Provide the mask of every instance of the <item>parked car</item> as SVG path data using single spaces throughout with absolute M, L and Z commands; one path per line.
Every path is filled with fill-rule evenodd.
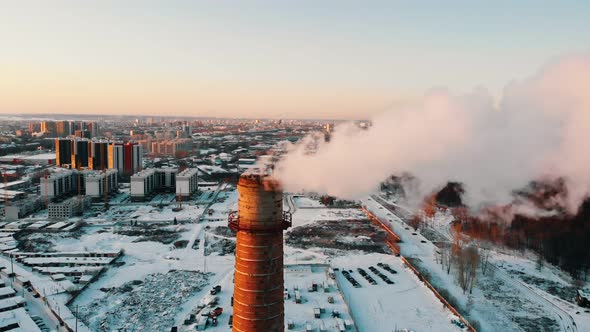
M 218 307 L 213 310 L 212 310 L 210 315 L 214 317 L 220 316 L 222 314 L 223 310 L 223 308 L 219 307 Z

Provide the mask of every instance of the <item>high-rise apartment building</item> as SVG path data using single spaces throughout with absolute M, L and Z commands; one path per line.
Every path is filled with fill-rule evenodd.
M 97 141 L 91 140 L 93 141 L 89 141 L 89 153 L 88 168 L 96 170 L 103 170 L 109 167 L 108 156 L 108 152 L 109 142 L 105 141 Z
M 109 168 L 117 169 L 122 176 L 129 176 L 141 170 L 143 157 L 143 146 L 133 142 L 126 143 L 112 143 L 108 149 L 108 164 Z
M 46 120 L 41 122 L 41 132 L 43 132 L 47 134 L 45 135 L 51 136 L 55 136 L 57 131 L 56 128 L 56 123 L 53 121 L 48 121 Z
M 89 144 L 87 139 L 80 139 L 76 140 L 73 140 L 73 144 L 71 162 L 73 168 L 84 168 L 88 167 L 89 155 Z
M 58 137 L 66 137 L 71 134 L 70 126 L 70 122 L 66 121 L 58 121 L 56 124 L 56 133 Z
M 87 122 L 86 130 L 88 130 L 90 134 L 91 138 L 95 138 L 95 137 L 99 136 L 99 127 L 98 123 L 94 122 L 89 122 L 88 124 Z
M 40 123 L 36 122 L 30 122 L 28 126 L 28 129 L 30 133 L 39 132 L 41 131 L 41 127 Z
M 91 140 L 83 138 L 59 138 L 55 140 L 56 158 L 56 165 L 63 167 L 68 167 L 76 169 L 86 168 L 94 170 L 116 169 L 120 176 L 128 177 L 142 169 L 143 159 L 143 146 L 135 142 L 110 142 L 102 140 Z
M 73 140 L 64 138 L 55 138 L 56 161 L 57 166 L 65 167 L 72 164 L 72 148 Z
M 108 167 L 113 169 L 117 169 L 118 170 L 120 174 L 122 174 L 124 166 L 123 159 L 123 143 L 111 143 L 108 148 Z

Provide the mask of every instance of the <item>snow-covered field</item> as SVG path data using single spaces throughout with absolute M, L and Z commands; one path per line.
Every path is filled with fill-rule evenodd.
M 407 267 L 405 267 L 400 258 L 391 255 L 377 254 L 369 254 L 367 255 L 352 255 L 333 258 L 332 263 L 334 268 L 344 269 L 354 271 L 350 274 L 361 284 L 362 288 L 356 288 L 345 278 L 341 272 L 336 272 L 336 276 L 353 313 L 355 320 L 360 331 L 389 331 L 406 328 L 415 331 L 461 331 L 458 327 L 452 324 L 451 320 L 454 316 Z M 376 275 L 368 270 L 371 265 L 390 278 L 395 284 L 387 284 Z M 362 268 L 375 279 L 378 285 L 372 285 L 358 273 L 357 268 Z M 399 273 L 393 274 L 378 267 L 377 263 L 385 263 Z
M 82 317 L 95 331 L 109 331 L 119 328 L 126 329 L 130 326 L 136 326 L 136 330 L 149 331 L 167 331 L 174 325 L 178 325 L 207 292 L 210 283 L 217 283 L 229 276 L 233 266 L 233 255 L 219 256 L 218 254 L 205 256 L 205 236 L 214 238 L 215 234 L 207 235 L 215 227 L 226 226 L 227 212 L 235 208 L 237 194 L 230 194 L 210 207 L 215 211 L 214 216 L 224 221 L 211 221 L 213 218 L 197 222 L 206 208 L 188 203 L 183 204 L 183 210 L 178 212 L 171 211 L 171 206 L 160 209 L 151 205 L 117 206 L 110 210 L 109 214 L 116 213 L 122 209 L 126 211 L 124 218 L 140 221 L 139 226 L 124 226 L 98 222 L 98 226 L 84 227 L 84 232 L 78 239 L 57 237 L 52 240 L 52 250 L 83 250 L 120 249 L 125 253 L 115 266 L 111 266 L 98 280 L 90 284 L 76 299 L 70 307 L 78 306 Z M 175 225 L 170 224 L 174 217 L 179 221 L 191 220 L 192 222 Z M 170 225 L 156 226 L 149 221 L 166 222 Z M 167 235 L 175 235 L 172 243 Z M 179 247 L 175 245 L 180 243 L 184 244 Z
M 311 197 L 305 196 L 293 196 L 293 200 L 295 203 L 297 208 L 324 208 L 325 206 L 317 199 Z
M 577 289 L 571 277 L 560 269 L 550 264 L 537 260 L 535 254 L 526 252 L 522 254 L 510 252 L 510 254 L 495 252 L 492 258 L 494 265 L 518 284 L 529 290 L 531 294 L 539 300 L 549 302 L 561 310 L 555 310 L 559 315 L 565 319 L 575 321 L 578 331 L 590 331 L 590 310 L 587 308 L 582 308 L 575 304 L 574 296 Z
M 104 297 L 96 298 L 79 309 L 80 317 L 93 331 L 133 330 L 142 331 L 166 331 L 173 325 L 177 314 L 177 308 L 183 304 L 186 298 L 190 297 L 205 288 L 208 284 L 208 275 L 200 272 L 175 270 L 164 273 L 150 274 L 142 278 L 126 283 L 119 287 L 104 289 L 105 293 Z
M 203 207 L 186 203 L 182 205 L 182 210 L 176 212 L 171 209 L 176 208 L 176 204 L 163 207 L 162 209 L 148 205 L 141 206 L 137 207 L 135 211 L 129 215 L 129 219 L 135 220 L 139 222 L 158 221 L 170 222 L 176 218 L 179 221 L 188 221 L 197 219 L 203 211 Z
M 320 209 L 298 209 L 293 215 L 293 227 L 301 226 L 318 221 L 327 220 L 351 220 L 366 219 L 366 216 L 361 210 L 357 209 L 348 208 L 344 209 L 328 208 L 322 208 Z
M 507 254 L 496 251 L 491 257 L 491 261 L 499 268 L 501 268 L 510 275 L 526 283 L 559 296 L 566 301 L 573 301 L 576 289 L 572 284 L 573 281 L 571 277 L 556 267 L 542 261 L 538 262 L 534 254 L 524 255 L 513 252 Z
M 500 254 L 493 250 L 490 260 L 493 264 L 484 276 L 479 270 L 473 294 L 464 294 L 452 275 L 443 270 L 437 258 L 437 253 L 440 249 L 406 224 L 399 218 L 373 199 L 367 198 L 362 201 L 371 212 L 390 225 L 393 231 L 401 237 L 400 247 L 403 255 L 422 271 L 428 273 L 430 282 L 449 299 L 456 303 L 460 311 L 471 321 L 480 327 L 478 331 L 492 331 L 505 330 L 507 326 L 513 331 L 590 331 L 587 313 L 582 312 L 571 303 L 564 303 L 563 299 L 550 296 L 538 287 L 556 286 L 567 287 L 567 279 L 562 272 L 550 267 L 545 267 L 545 270 L 535 271 L 535 259 Z M 434 230 L 439 238 L 450 238 L 449 223 L 453 220 L 448 214 L 439 212 L 428 224 L 428 231 Z M 533 280 L 538 283 L 530 285 Z
M 479 326 L 479 331 L 498 331 L 509 326 L 512 330 L 521 331 L 514 323 L 513 318 L 516 314 L 520 316 L 523 311 L 514 310 L 514 308 L 522 309 L 524 304 L 520 302 L 522 296 L 503 281 L 499 280 L 494 283 L 488 280 L 484 281 L 479 277 L 473 292 L 472 296 L 465 295 L 455 281 L 452 274 L 448 274 L 437 261 L 436 253 L 439 249 L 420 234 L 408 226 L 399 218 L 373 199 L 362 200 L 369 210 L 382 220 L 389 223 L 392 229 L 401 239 L 400 247 L 402 255 L 409 259 L 418 269 L 429 274 L 429 280 L 439 292 L 443 293 L 447 299 L 456 304 L 459 311 L 471 322 Z M 537 317 L 544 316 L 542 310 L 536 313 Z M 484 291 L 479 288 L 480 284 L 485 286 Z M 535 307 L 537 303 L 530 303 L 531 307 Z M 512 302 L 512 305 L 505 305 Z
M 350 269 L 354 271 L 355 278 L 362 284 L 362 288 L 355 288 L 345 279 L 341 273 L 336 273 L 342 291 L 360 331 L 392 331 L 395 327 L 402 328 L 411 328 L 416 331 L 454 331 L 458 330 L 451 323 L 452 313 L 443 307 L 442 303 L 420 282 L 411 271 L 401 265 L 400 259 L 388 254 L 370 254 L 359 252 L 342 252 L 334 256 L 316 248 L 295 248 L 286 246 L 286 263 L 317 262 L 329 263 L 334 267 Z M 293 227 L 303 226 L 308 227 L 326 221 L 338 221 L 343 223 L 362 220 L 368 223 L 366 214 L 359 209 L 341 209 L 318 208 L 314 209 L 297 209 L 293 216 Z M 371 285 L 355 271 L 359 266 L 368 271 L 368 266 L 375 266 L 380 262 L 386 262 L 397 270 L 398 274 L 390 278 L 396 283 L 388 286 L 375 275 L 378 285 Z M 342 240 L 359 242 L 367 241 L 366 237 L 357 237 L 343 231 Z M 418 244 L 415 251 L 424 252 Z M 400 324 L 391 324 L 395 319 Z

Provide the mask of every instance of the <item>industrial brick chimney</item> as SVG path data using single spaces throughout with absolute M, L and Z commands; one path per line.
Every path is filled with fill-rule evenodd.
M 235 265 L 233 312 L 233 332 L 284 332 L 284 288 L 283 265 L 283 230 L 291 226 L 291 215 L 283 210 L 283 201 L 282 190 L 278 182 L 270 177 L 256 174 L 241 175 L 238 185 L 239 200 L 237 213 L 230 214 L 228 227 L 237 232 L 237 239 Z

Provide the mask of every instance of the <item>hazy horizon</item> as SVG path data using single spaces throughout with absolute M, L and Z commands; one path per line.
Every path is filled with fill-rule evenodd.
M 0 114 L 55 114 L 164 115 L 229 118 L 360 119 L 416 99 L 432 88 L 444 88 L 458 95 L 483 86 L 499 100 L 506 85 L 526 77 L 543 65 L 562 55 L 588 51 L 590 3 L 575 1 L 550 2 L 526 1 L 502 1 L 484 4 L 465 1 L 408 3 L 395 1 L 374 1 L 369 3 L 304 1 L 295 3 L 282 3 L 259 1 L 221 6 L 211 2 L 175 1 L 84 1 L 22 1 L 16 2 L 2 1 L 0 38 L 3 42 L 0 63 Z
M 47 113 L 0 113 L 0 119 L 4 119 L 8 118 L 26 120 L 37 120 L 58 121 L 93 120 L 91 121 L 124 118 L 135 119 L 142 118 L 140 119 L 152 118 L 156 120 L 172 121 L 177 120 L 219 120 L 252 121 L 256 120 L 269 121 L 276 121 L 280 120 L 291 121 L 301 121 L 320 122 L 324 121 L 339 122 L 370 121 L 370 118 L 339 119 L 335 118 L 306 118 L 302 117 L 298 118 L 261 117 L 242 117 L 222 116 L 192 115 L 161 115 L 139 114 L 106 114 L 84 113 L 65 113 L 61 114 Z

